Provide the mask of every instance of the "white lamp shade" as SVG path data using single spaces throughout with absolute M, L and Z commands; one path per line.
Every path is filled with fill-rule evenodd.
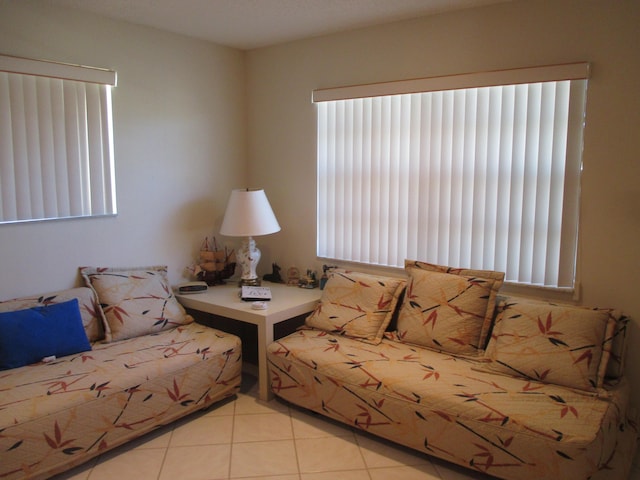
M 231 192 L 220 231 L 220 234 L 227 236 L 244 237 L 264 235 L 271 234 L 280 231 L 281 228 L 277 220 L 263 189 L 235 189 Z

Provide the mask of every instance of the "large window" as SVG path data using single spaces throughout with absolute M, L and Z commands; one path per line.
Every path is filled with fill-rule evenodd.
M 8 223 L 58 218 L 116 214 L 111 101 L 111 88 L 115 85 L 116 75 L 114 71 L 0 55 L 0 223 Z
M 314 91 L 318 120 L 318 176 L 317 251 L 318 257 L 387 266 L 402 266 L 406 258 L 460 267 L 505 271 L 508 282 L 572 290 L 575 284 L 582 140 L 588 70 L 587 63 L 558 66 L 522 69 L 320 90 Z

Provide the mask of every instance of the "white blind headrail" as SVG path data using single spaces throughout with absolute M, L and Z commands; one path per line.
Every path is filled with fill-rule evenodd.
M 89 83 L 94 83 L 113 86 L 117 85 L 117 73 L 113 70 L 101 68 L 84 66 L 44 60 L 37 60 L 14 56 L 0 54 L 0 72 L 40 76 L 65 80 L 71 80 Z
M 525 83 L 534 83 L 550 81 L 589 79 L 590 65 L 587 61 L 565 64 L 512 69 L 504 70 L 470 73 L 386 82 L 317 89 L 312 92 L 312 99 L 314 103 L 339 100 L 403 94 L 485 87 L 504 85 L 513 85 Z

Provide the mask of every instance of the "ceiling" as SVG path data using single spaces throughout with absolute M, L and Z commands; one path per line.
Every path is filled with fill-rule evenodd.
M 236 48 L 246 50 L 322 35 L 454 10 L 504 2 L 509 0 L 47 0 L 53 5 L 73 8 L 210 41 Z

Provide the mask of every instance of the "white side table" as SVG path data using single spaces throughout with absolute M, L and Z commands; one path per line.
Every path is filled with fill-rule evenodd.
M 318 289 L 306 289 L 274 283 L 264 282 L 262 286 L 270 287 L 272 295 L 272 300 L 268 302 L 266 310 L 256 310 L 251 308 L 251 302 L 242 301 L 238 296 L 239 288 L 236 284 L 230 285 L 221 285 L 210 287 L 206 292 L 186 295 L 176 294 L 177 299 L 184 307 L 198 311 L 209 313 L 239 321 L 257 325 L 258 351 L 258 370 L 259 392 L 260 399 L 267 400 L 272 397 L 269 385 L 266 351 L 267 346 L 274 341 L 274 324 L 311 312 L 316 307 L 322 292 Z

